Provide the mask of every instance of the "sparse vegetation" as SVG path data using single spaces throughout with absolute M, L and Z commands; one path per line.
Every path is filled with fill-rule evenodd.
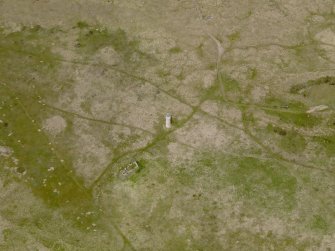
M 335 32 L 329 27 L 334 21 L 334 14 L 324 14 L 334 8 L 332 1 L 310 2 L 304 11 L 296 6 L 273 1 L 260 3 L 253 1 L 244 6 L 231 0 L 213 4 L 205 1 L 42 1 L 16 1 L 2 0 L 1 4 L 0 41 L 0 250 L 149 250 L 218 250 L 327 250 L 333 248 L 335 224 L 334 209 L 335 205 L 334 166 L 335 141 L 333 120 L 335 104 L 334 47 Z M 172 114 L 172 127 L 166 130 L 164 123 L 165 113 Z M 322 106 L 328 109 L 309 113 L 313 107 Z

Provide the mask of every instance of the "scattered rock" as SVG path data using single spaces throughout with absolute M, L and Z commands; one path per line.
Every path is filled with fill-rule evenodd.
M 48 167 L 48 172 L 51 172 L 55 170 L 55 168 L 54 167 L 50 167 L 49 169 Z
M 312 107 L 306 112 L 309 113 L 320 112 L 328 109 L 328 106 L 326 105 L 320 105 Z
M 14 152 L 9 148 L 4 146 L 0 146 L 0 156 L 3 157 L 8 157 Z

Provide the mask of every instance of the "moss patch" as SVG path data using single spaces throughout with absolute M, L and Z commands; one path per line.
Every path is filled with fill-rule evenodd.
M 169 48 L 169 53 L 175 54 L 183 52 L 182 51 L 182 49 L 181 48 L 176 46 L 177 47 L 174 47 L 170 49 Z
M 91 55 L 95 53 L 102 48 L 111 46 L 115 51 L 119 53 L 126 62 L 130 62 L 134 58 L 138 57 L 142 59 L 148 58 L 148 55 L 139 50 L 139 40 L 131 39 L 130 40 L 128 36 L 125 31 L 120 28 L 110 32 L 107 28 L 101 27 L 81 27 L 79 36 L 77 40 L 77 46 L 80 51 L 86 54 Z

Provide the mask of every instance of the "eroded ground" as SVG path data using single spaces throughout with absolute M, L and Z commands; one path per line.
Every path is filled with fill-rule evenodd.
M 161 0 L 140 1 L 136 0 L 24 1 L 0 0 L 0 250 L 263 250 L 335 250 L 335 5 L 333 1 L 317 0 L 250 1 L 178 0 L 165 1 Z M 168 111 L 173 117 L 173 127 L 168 130 L 164 128 L 164 116 Z

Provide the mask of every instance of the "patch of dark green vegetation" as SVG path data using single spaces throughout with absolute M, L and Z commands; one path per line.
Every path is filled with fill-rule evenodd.
M 313 115 L 306 113 L 307 108 L 303 103 L 295 101 L 284 101 L 273 97 L 266 99 L 265 103 L 268 108 L 264 109 L 266 113 L 279 117 L 281 121 L 300 127 L 313 127 L 317 125 L 321 122 L 321 119 Z
M 91 55 L 95 53 L 102 48 L 107 47 L 112 47 L 115 51 L 121 55 L 124 60 L 128 62 L 133 61 L 137 58 L 142 59 L 148 59 L 149 57 L 147 54 L 142 52 L 139 47 L 140 41 L 135 39 L 130 39 L 124 30 L 120 29 L 120 28 L 110 32 L 107 28 L 94 26 L 96 27 L 88 26 L 89 27 L 81 27 L 79 36 L 77 40 L 77 46 L 79 50 L 83 51 L 89 55 Z
M 236 31 L 237 32 L 232 33 L 229 35 L 228 36 L 229 41 L 232 42 L 238 41 L 240 38 L 240 32 Z
M 314 135 L 313 140 L 322 146 L 325 151 L 326 155 L 330 157 L 334 155 L 335 151 L 335 135 L 331 135 L 329 136 L 315 136 Z
M 302 90 L 312 86 L 323 85 L 335 85 L 335 77 L 333 76 L 326 76 L 314 80 L 310 80 L 305 83 L 298 84 L 294 85 L 290 88 L 290 92 L 294 94 L 296 94 L 300 92 Z
M 327 221 L 320 215 L 314 215 L 311 223 L 311 228 L 314 230 L 327 231 L 329 227 L 329 225 Z
M 304 113 L 296 114 L 292 113 L 288 113 L 277 111 L 271 111 L 267 110 L 266 112 L 271 115 L 274 115 L 280 118 L 280 120 L 286 123 L 293 124 L 296 126 L 301 127 L 313 127 L 317 125 L 321 122 L 321 119 L 318 118 L 312 115 Z
M 169 48 L 169 53 L 175 54 L 183 52 L 182 51 L 182 49 L 180 47 L 176 46 L 174 47 L 170 49 Z
M 278 143 L 278 146 L 285 151 L 289 153 L 300 153 L 304 151 L 306 147 L 307 144 L 305 139 L 302 135 L 297 132 L 293 130 L 289 130 L 289 131 L 283 129 L 277 126 L 270 124 L 268 124 L 267 129 L 269 132 L 273 132 L 281 136 L 281 137 Z
M 217 81 L 218 81 L 218 84 L 223 84 L 224 86 L 224 91 L 227 92 L 239 92 L 240 90 L 240 86 L 239 82 L 227 75 L 222 73 L 223 74 L 219 74 Z
M 83 21 L 79 21 L 78 23 L 77 21 L 76 27 L 81 29 L 88 28 L 89 28 L 89 24 L 87 22 Z

